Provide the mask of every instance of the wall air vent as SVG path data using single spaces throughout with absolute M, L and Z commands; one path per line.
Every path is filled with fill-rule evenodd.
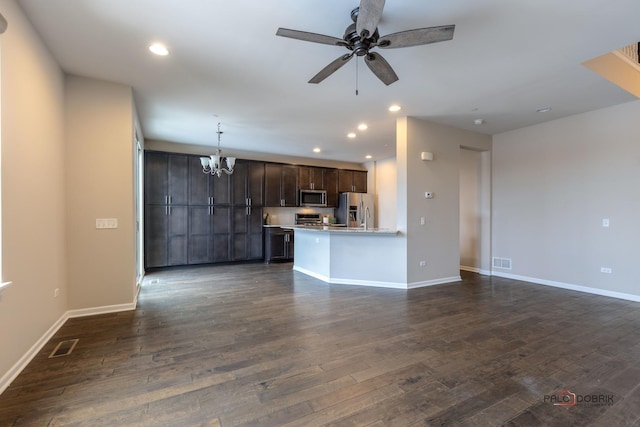
M 65 356 L 69 355 L 72 352 L 79 340 L 80 339 L 74 339 L 62 341 L 58 344 L 49 356 L 49 358 L 53 358 Z
M 511 270 L 512 266 L 512 259 L 494 257 L 492 259 L 492 267 L 502 269 Z

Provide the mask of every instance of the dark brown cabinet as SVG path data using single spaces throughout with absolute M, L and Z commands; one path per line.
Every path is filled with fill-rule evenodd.
M 189 229 L 188 242 L 188 264 L 199 264 L 231 261 L 231 235 L 230 231 L 231 225 L 231 208 L 228 206 L 189 206 L 189 212 L 188 225 Z
M 282 207 L 294 207 L 298 206 L 299 191 L 298 178 L 298 166 L 269 163 L 265 163 L 265 180 L 264 193 L 265 201 L 264 206 L 273 207 L 279 206 Z
M 144 187 L 145 204 L 160 205 L 185 205 L 189 202 L 187 201 L 188 179 L 188 156 L 156 152 L 145 153 L 145 189 Z
M 299 188 L 302 190 L 325 190 L 325 168 L 314 167 L 306 166 L 299 166 Z
M 233 260 L 237 261 L 244 260 L 258 260 L 263 258 L 263 233 L 262 233 L 265 173 L 265 166 L 263 162 L 243 161 L 237 161 L 233 176 L 233 234 L 232 238 L 233 244 Z
M 327 192 L 327 207 L 338 207 L 338 194 L 339 196 L 338 187 L 338 169 L 325 169 L 324 174 L 325 185 L 325 189 Z
M 149 268 L 179 265 L 183 265 L 188 263 L 188 253 L 187 249 L 188 241 L 188 217 L 187 206 L 153 205 L 147 205 L 145 208 L 145 266 Z
M 267 227 L 264 232 L 265 234 L 265 262 L 282 261 L 292 261 L 294 256 L 294 232 L 290 229 L 285 229 L 278 227 Z
M 153 152 L 145 154 L 145 180 L 144 184 L 145 212 L 145 267 L 149 268 L 188 264 L 188 210 L 187 201 L 188 179 L 188 156 Z
M 189 181 L 188 192 L 188 204 L 192 206 L 201 205 L 226 205 L 231 203 L 231 183 L 232 175 L 223 174 L 219 177 L 203 173 L 199 157 L 190 156 L 188 162 L 188 177 Z
M 299 189 L 325 190 L 327 194 L 327 207 L 337 207 L 339 192 L 366 192 L 367 173 L 363 171 L 345 170 L 307 166 L 301 166 L 245 160 L 237 160 L 233 174 L 217 176 L 203 173 L 199 156 L 150 151 L 145 153 L 144 188 L 145 214 L 145 268 L 151 268 L 182 265 L 251 260 L 261 260 L 266 256 L 267 260 L 293 260 L 293 232 L 275 227 L 274 236 L 269 242 L 265 241 L 267 233 L 263 232 L 263 207 L 297 207 L 299 203 Z
M 340 193 L 344 192 L 348 192 L 367 193 L 367 171 L 345 170 L 339 170 L 338 177 L 338 185 Z

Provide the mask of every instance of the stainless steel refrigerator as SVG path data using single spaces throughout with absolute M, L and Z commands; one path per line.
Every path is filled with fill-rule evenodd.
M 364 227 L 366 223 L 367 228 L 373 228 L 375 223 L 375 217 L 374 198 L 372 194 L 360 193 L 341 193 L 339 196 L 338 206 L 335 210 L 335 216 L 338 224 L 344 224 L 349 227 Z

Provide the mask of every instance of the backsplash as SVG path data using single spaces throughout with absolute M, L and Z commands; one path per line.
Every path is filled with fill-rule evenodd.
M 295 213 L 318 213 L 322 215 L 334 216 L 334 208 L 319 208 L 315 207 L 311 208 L 297 207 L 293 208 L 269 207 L 265 207 L 263 210 L 263 215 L 269 214 L 269 225 L 295 225 Z

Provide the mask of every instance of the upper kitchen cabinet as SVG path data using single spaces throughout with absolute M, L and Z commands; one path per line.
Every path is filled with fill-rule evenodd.
M 294 207 L 298 206 L 299 189 L 298 180 L 298 166 L 269 163 L 265 163 L 265 206 L 272 207 Z
M 195 206 L 196 205 L 226 205 L 231 203 L 231 176 L 224 173 L 219 177 L 209 173 L 205 174 L 202 167 L 199 157 L 189 156 L 189 205 Z
M 188 202 L 188 185 L 189 177 L 188 156 L 184 155 L 155 152 L 145 152 L 145 203 L 155 205 L 186 205 Z
M 325 168 L 306 166 L 299 166 L 299 188 L 302 190 L 326 190 L 325 177 Z
M 237 160 L 234 168 L 233 179 L 233 204 L 237 206 L 262 206 L 264 202 L 265 167 L 263 162 L 250 161 L 244 160 Z
M 340 193 L 347 192 L 367 193 L 367 171 L 345 170 L 339 170 L 338 177 L 338 188 Z
M 325 169 L 324 173 L 325 189 L 327 193 L 327 207 L 338 207 L 338 194 L 339 196 L 338 187 L 338 169 Z

